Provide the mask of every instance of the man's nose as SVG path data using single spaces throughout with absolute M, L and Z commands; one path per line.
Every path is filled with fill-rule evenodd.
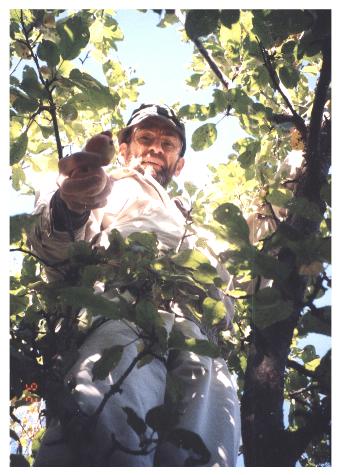
M 155 154 L 162 153 L 163 153 L 162 145 L 160 137 L 155 137 L 151 145 L 150 146 L 150 150 L 153 150 Z

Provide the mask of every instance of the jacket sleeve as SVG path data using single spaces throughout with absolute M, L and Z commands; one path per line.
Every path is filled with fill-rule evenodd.
M 89 212 L 83 215 L 77 215 L 69 211 L 59 197 L 58 191 L 54 191 L 43 196 L 37 195 L 36 198 L 35 208 L 32 214 L 37 218 L 28 236 L 30 245 L 35 254 L 45 262 L 46 274 L 49 281 L 61 278 L 64 267 L 60 264 L 68 258 L 68 249 L 71 242 L 85 239 L 86 231 L 86 226 L 89 216 Z

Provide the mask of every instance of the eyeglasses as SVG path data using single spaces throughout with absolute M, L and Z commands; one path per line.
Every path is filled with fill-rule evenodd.
M 153 145 L 156 140 L 160 140 L 161 147 L 164 152 L 171 154 L 179 153 L 181 149 L 182 145 L 181 141 L 177 136 L 167 135 L 160 133 L 153 132 L 149 130 L 145 129 L 135 129 L 133 133 L 133 138 L 138 144 L 142 146 L 149 147 Z

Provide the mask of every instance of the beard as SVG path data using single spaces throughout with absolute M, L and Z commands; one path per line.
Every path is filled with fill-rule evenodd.
M 145 157 L 136 157 L 132 155 L 128 156 L 128 160 L 129 166 L 135 169 L 143 174 L 147 173 L 151 175 L 162 187 L 166 188 L 170 182 L 174 174 L 177 162 L 177 160 L 173 166 L 167 166 L 164 160 L 164 164 L 161 168 L 153 166 L 153 163 L 149 163 L 143 159 Z

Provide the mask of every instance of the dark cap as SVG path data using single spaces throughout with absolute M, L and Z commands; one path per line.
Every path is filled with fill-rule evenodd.
M 129 132 L 133 126 L 138 124 L 150 117 L 156 117 L 167 123 L 178 132 L 182 140 L 182 147 L 180 155 L 183 156 L 185 152 L 186 148 L 186 144 L 185 129 L 184 125 L 176 116 L 174 112 L 171 108 L 166 105 L 148 104 L 142 104 L 139 108 L 135 109 L 127 123 L 125 128 L 121 129 L 118 134 L 118 139 L 119 145 L 127 140 L 129 136 Z

